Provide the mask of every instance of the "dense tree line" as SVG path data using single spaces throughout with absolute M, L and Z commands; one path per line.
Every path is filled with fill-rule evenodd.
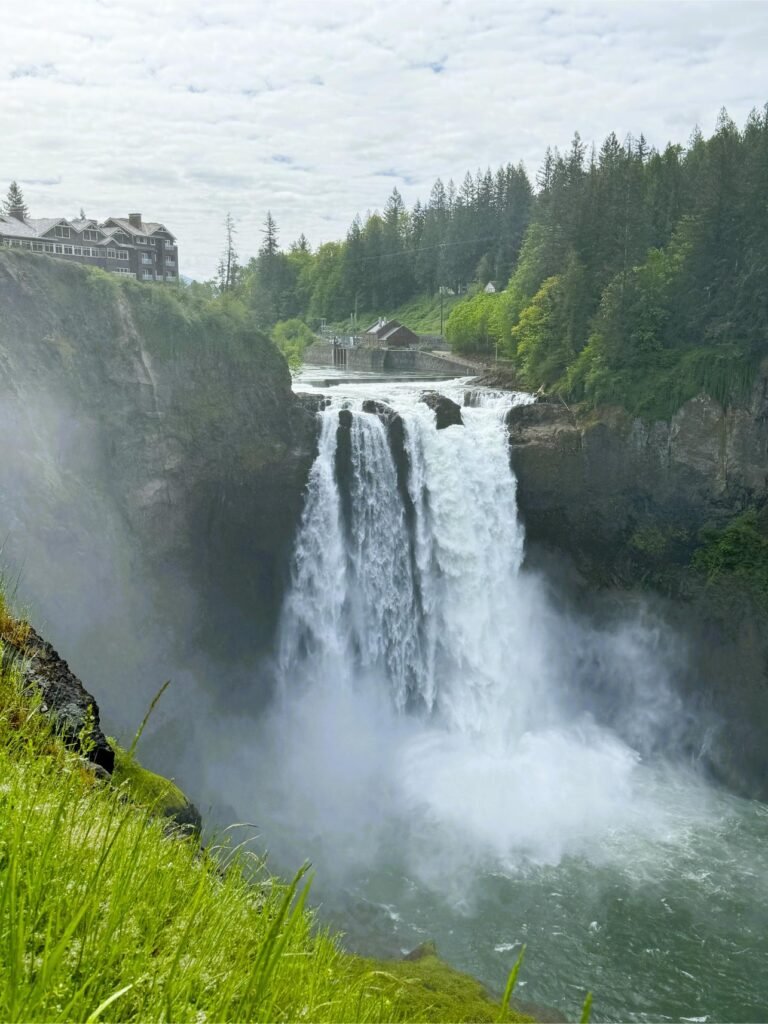
M 435 294 L 441 287 L 458 295 L 474 282 L 506 281 L 515 266 L 533 207 L 533 188 L 523 167 L 510 166 L 466 176 L 460 188 L 436 180 L 427 203 L 417 202 L 410 211 L 395 187 L 381 212 L 370 213 L 365 220 L 355 217 L 343 241 L 325 243 L 313 252 L 303 235 L 285 251 L 279 248 L 276 224 L 269 213 L 259 254 L 239 274 L 239 287 L 265 327 L 286 319 L 345 321 L 354 314 L 386 312 L 420 294 Z
M 752 113 L 741 131 L 723 110 L 709 140 L 696 129 L 686 148 L 670 144 L 661 153 L 649 148 L 642 136 L 621 143 L 613 134 L 589 157 L 577 135 L 568 153 L 549 152 L 541 173 L 532 219 L 507 289 L 496 295 L 478 294 L 455 308 L 448 322 L 448 338 L 461 351 L 493 351 L 513 360 L 527 386 L 561 394 L 565 398 L 618 403 L 649 414 L 667 412 L 702 389 L 725 402 L 743 395 L 759 360 L 768 354 L 768 107 Z
M 433 295 L 441 290 L 468 296 L 453 307 L 445 333 L 457 351 L 494 354 L 513 361 L 525 386 L 561 394 L 564 398 L 621 403 L 646 412 L 664 411 L 702 389 L 726 400 L 747 387 L 759 359 L 768 353 L 768 108 L 753 112 L 740 130 L 723 110 L 709 140 L 696 128 L 686 146 L 671 143 L 659 152 L 641 136 L 620 141 L 612 132 L 599 148 L 588 150 L 577 133 L 567 152 L 549 151 L 533 186 L 521 164 L 466 175 L 460 187 L 436 181 L 427 201 L 408 209 L 395 188 L 382 211 L 354 219 L 343 241 L 325 243 L 313 251 L 303 235 L 284 251 L 270 213 L 259 254 L 237 273 L 236 284 L 226 272 L 222 280 L 246 302 L 259 325 L 270 331 L 280 321 L 337 322 L 392 310 L 420 295 Z M 307 336 L 293 323 L 283 343 L 295 361 Z M 497 286 L 495 295 L 482 290 L 489 280 Z

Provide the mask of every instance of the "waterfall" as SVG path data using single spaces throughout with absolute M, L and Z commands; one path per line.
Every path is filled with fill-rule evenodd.
M 638 693 L 645 700 L 643 723 L 669 719 L 676 707 L 667 700 L 659 639 L 652 630 L 586 629 L 553 608 L 541 579 L 523 570 L 524 530 L 517 513 L 516 482 L 509 458 L 506 416 L 513 403 L 530 401 L 529 396 L 476 392 L 462 410 L 463 424 L 437 430 L 435 414 L 412 385 L 389 385 L 386 405 L 372 402 L 371 385 L 348 386 L 321 413 L 320 437 L 294 553 L 292 579 L 280 622 L 278 666 L 281 698 L 270 727 L 279 738 L 282 783 L 291 794 L 275 802 L 300 803 L 303 827 L 323 833 L 330 820 L 347 856 L 374 857 L 382 828 L 405 828 L 412 836 L 400 846 L 418 849 L 418 822 L 440 834 L 437 845 L 483 849 L 500 859 L 524 857 L 550 862 L 593 843 L 593 836 L 636 816 L 639 755 L 627 741 L 596 721 L 589 705 L 578 706 L 584 685 L 620 687 L 622 709 L 629 719 Z M 440 389 L 462 401 L 461 382 Z

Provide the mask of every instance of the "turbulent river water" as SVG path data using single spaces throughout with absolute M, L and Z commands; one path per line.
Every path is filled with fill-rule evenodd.
M 278 869 L 288 870 L 299 852 L 314 862 L 320 914 L 346 932 L 348 945 L 363 952 L 394 956 L 432 938 L 444 958 L 499 990 L 522 942 L 528 950 L 516 993 L 520 999 L 556 1008 L 573 1020 L 588 988 L 593 990 L 595 1020 L 764 1020 L 768 1018 L 768 809 L 712 788 L 690 765 L 670 756 L 675 722 L 686 714 L 674 691 L 674 675 L 686 653 L 665 625 L 640 605 L 593 627 L 558 606 L 545 580 L 523 568 L 524 530 L 519 520 L 504 419 L 510 404 L 529 397 L 479 392 L 463 410 L 464 424 L 437 431 L 434 414 L 419 398 L 425 383 L 368 381 L 327 388 L 332 404 L 320 413 L 321 433 L 294 557 L 292 585 L 284 606 L 277 661 L 278 694 L 239 773 L 253 780 L 248 803 Z M 394 429 L 361 407 L 369 397 L 385 401 L 400 415 Z M 467 382 L 442 382 L 434 387 L 462 403 Z

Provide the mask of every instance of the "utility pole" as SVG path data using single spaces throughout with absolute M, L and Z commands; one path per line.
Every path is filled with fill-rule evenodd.
M 443 314 L 444 290 L 441 284 L 439 288 L 440 300 L 440 331 L 441 337 L 443 334 L 443 323 L 444 319 Z

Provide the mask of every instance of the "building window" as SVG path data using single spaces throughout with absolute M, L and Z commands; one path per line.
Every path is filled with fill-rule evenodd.
M 63 248 L 63 253 L 67 255 L 73 255 L 73 247 L 70 245 L 65 245 Z
M 146 280 L 153 280 L 154 278 L 152 271 L 147 270 L 143 270 L 143 279 Z
M 21 242 L 21 246 L 25 248 L 31 248 L 31 243 L 25 240 Z
M 81 247 L 74 246 L 74 255 L 77 256 L 81 256 L 83 255 L 83 251 Z
M 141 236 L 137 236 L 135 240 L 138 244 L 143 244 L 143 245 L 147 244 L 147 240 L 146 237 Z
M 108 249 L 106 254 L 108 258 L 114 259 L 118 257 L 116 255 L 116 250 L 112 249 Z
M 55 248 L 55 252 L 58 254 L 62 254 L 63 250 L 63 249 L 62 245 L 56 243 Z
M 118 259 L 127 261 L 129 258 L 129 253 L 124 250 L 119 250 L 117 253 Z
M 32 246 L 33 251 L 42 252 L 43 250 L 43 243 L 38 242 L 34 242 L 33 241 Z
M 100 236 L 98 231 L 93 230 L 84 230 L 83 233 L 83 241 L 98 241 Z
M 59 238 L 69 238 L 71 233 L 70 232 L 70 228 L 65 226 L 57 225 L 55 228 L 55 236 Z
M 154 246 L 155 244 L 156 246 L 156 241 L 154 238 L 150 238 L 149 240 L 149 244 Z
M 44 251 L 47 253 L 52 253 L 56 250 L 54 244 L 50 243 L 44 243 Z
M 175 275 L 176 274 L 168 272 L 170 273 L 166 273 L 166 280 L 170 281 L 174 281 L 176 278 L 175 279 Z
M 175 259 L 171 257 L 166 257 L 165 262 L 166 266 L 174 266 L 175 268 L 176 263 Z

